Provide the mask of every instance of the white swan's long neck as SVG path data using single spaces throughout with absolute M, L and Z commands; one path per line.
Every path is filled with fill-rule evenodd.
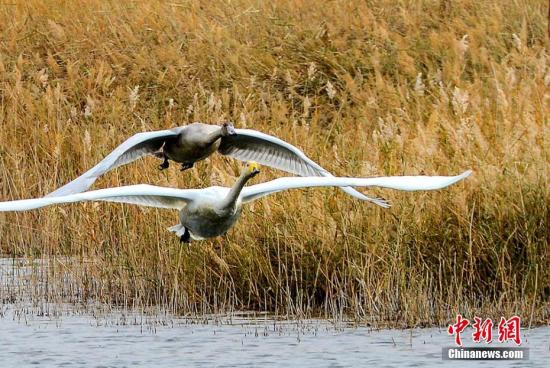
M 240 194 L 247 181 L 252 177 L 246 172 L 243 172 L 222 202 L 220 204 L 220 209 L 227 210 L 234 209 Z

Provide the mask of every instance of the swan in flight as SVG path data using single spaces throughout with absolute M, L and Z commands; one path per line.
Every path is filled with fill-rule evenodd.
M 195 162 L 205 159 L 216 151 L 224 155 L 243 161 L 253 161 L 300 176 L 334 177 L 330 173 L 305 155 L 301 150 L 290 144 L 273 136 L 249 129 L 235 129 L 232 124 L 225 122 L 222 126 L 199 123 L 195 123 L 188 125 L 167 130 L 138 133 L 126 140 L 95 166 L 74 180 L 47 195 L 48 197 L 59 196 L 84 192 L 91 187 L 97 178 L 108 171 L 131 162 L 150 153 L 164 160 L 159 167 L 161 170 L 169 167 L 169 160 L 180 163 L 182 171 L 193 167 Z M 389 207 L 389 203 L 383 199 L 369 197 L 350 187 L 341 187 L 345 192 L 354 197 L 363 200 L 370 201 L 385 208 Z
M 408 191 L 441 189 L 470 176 L 471 170 L 456 176 L 406 176 L 359 178 L 329 177 L 286 177 L 255 185 L 245 186 L 248 181 L 259 173 L 259 165 L 254 162 L 248 162 L 244 170 L 232 188 L 214 186 L 202 189 L 177 189 L 141 184 L 103 189 L 63 196 L 0 202 L 0 211 L 24 211 L 57 204 L 85 201 L 105 201 L 135 204 L 146 206 L 179 210 L 180 223 L 168 229 L 179 237 L 181 242 L 205 239 L 222 235 L 232 228 L 240 216 L 243 204 L 280 191 L 297 188 L 346 186 L 367 187 L 373 186 Z

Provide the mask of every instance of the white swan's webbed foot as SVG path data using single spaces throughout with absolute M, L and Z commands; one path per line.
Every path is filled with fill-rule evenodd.
M 181 235 L 179 239 L 181 244 L 189 244 L 191 238 L 189 230 L 186 227 L 183 235 Z
M 193 162 L 189 162 L 187 163 L 183 163 L 182 162 L 180 171 L 184 171 L 193 167 L 194 165 L 194 163 Z

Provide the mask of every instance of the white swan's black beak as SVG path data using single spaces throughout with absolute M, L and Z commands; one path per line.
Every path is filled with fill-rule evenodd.
M 260 169 L 258 164 L 257 163 L 253 161 L 249 161 L 247 164 L 247 169 L 249 177 L 251 178 L 255 176 L 260 173 Z

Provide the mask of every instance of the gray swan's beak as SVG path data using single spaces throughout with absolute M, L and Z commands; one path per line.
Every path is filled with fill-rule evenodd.
M 233 125 L 231 124 L 227 124 L 227 134 L 230 135 L 237 135 L 237 133 Z

